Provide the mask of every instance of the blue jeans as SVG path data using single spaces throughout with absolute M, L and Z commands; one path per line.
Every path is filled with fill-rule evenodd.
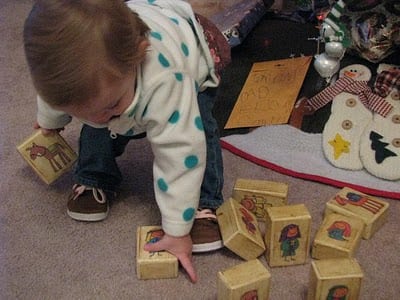
M 77 183 L 110 191 L 115 191 L 122 180 L 122 175 L 115 159 L 124 152 L 125 148 L 129 141 L 140 138 L 145 137 L 145 134 L 134 136 L 125 136 L 119 135 L 114 140 L 110 136 L 110 131 L 106 128 L 94 128 L 87 125 L 83 125 L 80 136 L 79 155 L 78 161 L 74 173 L 74 179 Z M 198 94 L 198 102 L 206 138 L 207 154 L 206 168 L 201 188 L 200 200 L 199 207 L 216 209 L 222 204 L 223 200 L 222 192 L 223 182 L 223 164 L 217 123 L 212 114 L 212 110 L 215 102 L 217 89 L 210 88 Z

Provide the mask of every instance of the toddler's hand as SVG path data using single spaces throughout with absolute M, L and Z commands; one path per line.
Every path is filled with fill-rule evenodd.
M 153 244 L 147 244 L 144 246 L 144 250 L 149 251 L 160 251 L 165 250 L 177 257 L 180 262 L 182 266 L 186 271 L 190 278 L 193 283 L 197 282 L 197 277 L 192 261 L 192 241 L 190 235 L 179 237 L 175 237 L 165 234 L 160 241 Z
M 37 122 L 36 123 L 35 121 L 34 128 L 35 129 L 40 129 L 43 135 L 45 136 L 49 136 L 53 135 L 58 132 L 59 132 L 65 128 L 51 129 L 42 128 Z

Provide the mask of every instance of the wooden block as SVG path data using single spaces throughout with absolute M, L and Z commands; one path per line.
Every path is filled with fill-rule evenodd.
M 311 256 L 315 259 L 342 258 L 349 258 L 353 257 L 359 246 L 364 227 L 364 223 L 362 220 L 335 213 L 336 214 L 330 214 L 325 217 L 315 237 L 312 248 Z
M 245 260 L 249 260 L 254 259 L 261 255 L 265 250 L 264 242 L 259 229 L 257 221 L 254 215 L 243 206 L 232 198 L 224 202 L 216 211 L 217 217 L 223 240 L 225 246 Z
M 164 233 L 160 226 L 141 226 L 137 228 L 137 237 L 136 268 L 138 279 L 153 279 L 174 278 L 178 276 L 178 262 L 177 258 L 168 252 L 164 251 L 154 252 L 148 252 L 143 249 L 144 245 L 148 243 L 153 243 L 159 240 L 164 234 Z
M 269 296 L 270 282 L 271 275 L 264 265 L 257 259 L 254 259 L 234 266 L 224 271 L 218 272 L 217 291 L 218 296 L 217 297 L 218 300 L 226 300 L 259 299 L 263 299 L 268 300 Z
M 39 129 L 16 148 L 22 156 L 45 183 L 50 184 L 70 169 L 78 157 L 73 150 L 58 133 L 50 136 L 44 136 Z
M 389 204 L 375 197 L 367 195 L 352 189 L 345 187 L 336 195 L 326 203 L 325 215 L 333 213 L 338 213 L 352 217 L 356 217 L 360 218 L 364 221 L 365 225 L 362 237 L 365 239 L 370 239 L 377 230 L 386 222 Z
M 317 260 L 311 262 L 311 270 L 309 280 L 309 286 L 307 300 L 338 299 L 349 299 L 354 300 L 359 299 L 362 279 L 363 277 L 363 273 L 359 264 L 354 258 L 339 258 L 335 259 Z
M 273 207 L 267 208 L 265 241 L 266 249 L 265 256 L 270 267 L 304 264 L 308 256 L 310 243 L 311 217 L 307 208 L 302 204 L 290 205 L 278 207 Z
M 270 181 L 245 179 L 238 179 L 234 185 L 232 197 L 233 198 L 240 203 L 255 215 L 259 221 L 265 221 L 266 207 L 282 206 L 287 205 L 288 184 Z

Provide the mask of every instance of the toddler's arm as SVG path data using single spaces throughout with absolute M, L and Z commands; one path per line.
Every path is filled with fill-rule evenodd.
M 41 128 L 48 130 L 58 130 L 62 128 L 69 123 L 72 119 L 72 117 L 65 113 L 61 111 L 54 109 L 38 96 L 37 99 L 37 105 L 38 109 L 37 116 L 37 125 Z

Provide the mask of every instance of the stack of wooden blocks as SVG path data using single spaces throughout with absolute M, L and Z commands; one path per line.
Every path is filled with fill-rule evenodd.
M 360 244 L 361 239 L 370 239 L 382 226 L 386 221 L 389 204 L 379 199 L 349 188 L 345 187 L 331 199 L 326 204 L 323 222 L 315 236 L 311 251 L 311 255 L 314 260 L 311 263 L 310 281 L 309 288 L 308 299 L 358 299 L 360 294 L 361 285 L 363 274 L 361 267 L 355 258 L 355 255 Z
M 310 252 L 312 258 L 307 299 L 359 299 L 361 283 L 363 276 L 362 270 L 354 256 L 362 238 L 369 239 L 385 222 L 389 203 L 346 187 L 326 203 L 323 222 L 311 244 L 311 215 L 304 204 L 288 205 L 287 200 L 288 186 L 283 183 L 258 180 L 238 179 L 234 187 L 232 198 L 224 203 L 217 211 L 217 216 L 225 246 L 248 262 L 218 273 L 218 299 L 237 299 L 249 295 L 255 295 L 262 299 L 268 299 L 269 292 L 264 287 L 270 287 L 270 274 L 265 267 L 265 276 L 259 276 L 260 280 L 255 283 L 254 276 L 250 276 L 254 268 L 254 262 L 263 252 L 269 267 L 277 267 L 306 264 Z M 263 238 L 258 228 L 258 221 L 264 222 L 265 234 Z M 240 272 L 249 276 L 239 276 Z M 262 244 L 261 239 L 264 241 L 265 252 Z
M 322 223 L 312 242 L 311 233 L 312 218 L 305 204 L 287 204 L 288 184 L 262 180 L 237 179 L 231 196 L 216 212 L 224 246 L 246 261 L 217 273 L 217 294 L 219 300 L 244 299 L 269 299 L 271 274 L 259 258 L 263 253 L 269 267 L 279 267 L 306 264 L 310 252 L 312 259 L 309 277 L 308 300 L 317 299 L 359 299 L 363 271 L 354 256 L 362 238 L 369 239 L 384 223 L 386 219 L 388 204 L 381 200 L 348 188 L 344 188 L 327 202 Z M 162 234 L 161 228 L 144 226 L 137 230 L 137 274 L 140 279 L 167 278 L 178 277 L 178 263 L 175 257 L 166 252 L 156 253 L 149 253 L 143 250 L 144 243 L 156 241 Z M 260 229 L 259 222 L 264 222 L 264 236 Z

